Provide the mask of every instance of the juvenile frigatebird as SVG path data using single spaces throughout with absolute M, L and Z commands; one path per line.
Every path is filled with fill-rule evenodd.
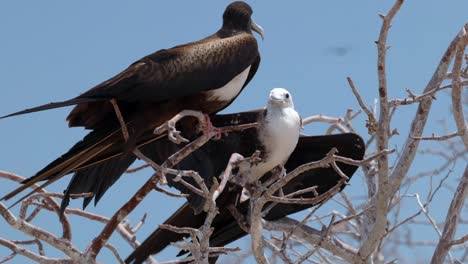
M 24 181 L 22 186 L 4 196 L 1 200 L 7 200 L 39 181 L 48 180 L 42 186 L 46 186 L 69 173 L 75 173 L 67 193 L 93 192 L 96 204 L 102 195 L 121 175 L 136 158 L 130 150 L 143 141 L 154 140 L 153 129 L 183 110 L 197 110 L 207 114 L 215 113 L 227 107 L 238 95 L 254 76 L 259 65 L 260 59 L 257 42 L 251 31 L 259 33 L 263 37 L 263 30 L 250 18 L 253 12 L 249 4 L 239 1 L 228 5 L 223 15 L 223 25 L 216 33 L 201 40 L 158 51 L 139 60 L 114 77 L 100 84 L 77 97 L 66 101 L 47 104 L 8 115 L 1 118 L 66 106 L 76 105 L 67 118 L 70 127 L 82 126 L 93 130 L 66 153 L 48 165 L 32 177 Z M 124 140 L 120 126 L 111 103 L 112 98 L 116 100 L 130 133 L 128 141 Z M 92 197 L 85 200 L 84 207 L 91 201 Z M 64 199 L 63 209 L 69 199 Z M 128 154 L 117 155 L 123 152 Z
M 178 169 L 188 169 L 197 171 L 204 178 L 204 182 L 210 187 L 213 182 L 212 177 L 221 175 L 225 169 L 232 153 L 238 153 L 246 157 L 252 154 L 256 150 L 264 151 L 269 147 L 274 147 L 274 142 L 261 142 L 263 131 L 257 128 L 252 128 L 239 132 L 231 132 L 227 135 L 224 135 L 222 140 L 209 142 L 186 158 L 178 165 Z M 284 166 L 288 173 L 303 164 L 323 159 L 332 148 L 336 148 L 340 156 L 360 160 L 364 157 L 365 147 L 362 138 L 355 134 L 344 134 L 317 136 L 301 136 L 296 147 Z M 240 227 L 228 208 L 231 205 L 235 205 L 237 210 L 247 216 L 249 202 L 239 202 L 241 187 L 229 185 L 215 201 L 220 213 L 214 218 L 212 225 L 214 231 L 210 238 L 210 247 L 220 247 L 228 244 L 246 235 L 245 231 Z M 319 195 L 328 191 L 338 184 L 343 178 L 331 167 L 310 170 L 302 173 L 286 184 L 283 188 L 284 195 L 310 187 L 317 186 L 316 190 Z M 199 209 L 205 201 L 187 188 L 182 192 L 190 194 L 188 201 L 164 222 L 175 227 L 187 227 L 200 228 L 204 223 L 207 214 Z M 126 259 L 126 263 L 142 263 L 148 257 L 161 251 L 171 243 L 181 240 L 185 236 L 165 229 L 157 229 Z M 265 115 L 265 109 L 256 111 L 225 115 L 216 115 L 211 119 L 214 125 L 218 127 L 257 122 L 263 119 Z M 150 156 L 157 162 L 162 162 L 172 153 L 182 147 L 165 139 L 154 143 L 152 147 L 144 150 L 146 154 Z M 265 219 L 272 221 L 311 207 L 317 204 L 278 204 L 266 214 Z M 358 167 L 338 162 L 338 166 L 350 179 Z M 301 194 L 298 198 L 315 198 L 315 193 L 310 192 Z M 261 182 L 270 177 L 270 172 L 261 177 Z M 217 257 L 210 258 L 210 263 L 214 263 Z M 196 182 L 185 179 L 196 186 Z
M 260 150 L 259 163 L 242 163 L 233 177 L 242 185 L 254 182 L 278 165 L 283 165 L 295 148 L 300 134 L 301 126 L 301 119 L 299 115 L 295 110 L 291 95 L 286 89 L 280 88 L 274 88 L 269 94 L 267 106 L 261 113 L 255 116 L 254 122 L 259 123 L 258 128 L 247 130 L 239 134 L 232 134 L 225 136 L 221 139 L 220 148 L 231 151 L 219 156 L 214 156 L 208 155 L 202 158 L 200 153 L 197 157 L 204 164 L 215 164 L 222 163 L 226 166 L 228 162 L 223 158 L 227 155 L 235 153 L 245 157 L 252 155 L 256 150 Z M 196 214 L 201 212 L 205 203 L 201 196 L 192 193 L 188 198 L 192 208 Z M 159 146 L 150 146 L 142 148 L 142 152 L 147 154 L 150 157 L 159 160 L 164 151 L 159 152 Z M 184 193 L 191 192 L 188 188 L 179 182 L 171 180 L 167 183 Z M 180 169 L 189 169 L 190 162 L 183 161 L 177 168 Z M 205 180 L 211 185 L 211 177 L 221 175 L 220 174 L 204 174 Z M 197 186 L 193 179 L 186 180 L 196 186 Z M 219 151 L 210 149 L 206 151 Z M 241 145 L 233 149 L 237 144 Z M 201 160 L 206 158 L 208 161 Z M 165 145 L 163 148 L 168 149 Z M 152 150 L 154 152 L 147 153 Z

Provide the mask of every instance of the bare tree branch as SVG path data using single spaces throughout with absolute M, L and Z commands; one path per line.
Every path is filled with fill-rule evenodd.
M 293 236 L 306 241 L 312 245 L 318 245 L 347 261 L 351 263 L 353 259 L 358 250 L 339 240 L 335 238 L 329 237 L 322 237 L 322 234 L 320 230 L 317 230 L 306 225 L 302 225 L 296 220 L 287 217 L 276 221 L 264 221 L 264 227 L 268 230 L 280 231 L 285 232 L 291 232 Z
M 376 118 L 372 112 L 368 109 L 364 103 L 351 78 L 352 77 L 347 77 L 347 80 L 351 89 L 357 100 L 360 106 L 364 111 L 367 114 L 368 118 L 366 126 L 367 126 L 369 135 L 370 134 L 374 134 L 376 132 L 377 128 L 377 123 Z
M 51 263 L 63 264 L 74 263 L 72 260 L 68 259 L 59 259 L 42 256 L 24 248 L 19 247 L 16 243 L 7 240 L 2 238 L 0 238 L 0 245 L 1 245 L 8 248 L 14 252 L 15 253 L 26 257 L 39 263 Z M 10 259 L 6 259 L 6 258 L 2 260 L 8 261 Z
M 453 244 L 452 245 L 452 240 L 455 234 L 458 224 L 460 217 L 460 213 L 468 193 L 468 166 L 466 166 L 464 173 L 455 193 L 449 208 L 446 219 L 444 229 L 433 255 L 431 260 L 431 264 L 444 263 L 445 258 L 448 253 L 450 248 Z
M 423 130 L 425 126 L 432 103 L 432 98 L 425 98 L 420 103 L 417 110 L 409 131 L 410 131 L 405 143 L 399 159 L 393 168 L 390 178 L 391 182 L 390 186 L 391 188 L 389 193 L 394 195 L 400 187 L 402 181 L 414 160 L 418 147 L 420 141 L 414 138 L 421 137 Z M 461 35 L 457 34 L 448 47 L 431 79 L 424 89 L 424 93 L 437 89 L 445 78 L 447 71 L 453 57 L 454 57 L 458 43 L 461 41 Z M 468 25 L 465 25 L 465 31 L 468 26 Z
M 468 223 L 463 217 L 464 204 L 468 191 L 468 165 L 462 177 L 452 177 L 460 163 L 468 161 L 468 129 L 463 108 L 468 102 L 464 95 L 468 74 L 466 47 L 468 43 L 468 24 L 453 38 L 426 87 L 419 95 L 408 88 L 406 98 L 389 99 L 386 69 L 388 31 L 404 0 L 396 0 L 387 15 L 380 15 L 383 21 L 377 43 L 378 98 L 367 106 L 351 78 L 346 79 L 361 109 L 367 116 L 367 127 L 370 137 L 366 138 L 366 159 L 354 160 L 336 155 L 336 150 L 332 149 L 323 159 L 299 166 L 286 174 L 278 167 L 267 181 L 246 184 L 250 194 L 250 209 L 246 216 L 232 204 L 227 207 L 240 228 L 253 236 L 250 250 L 241 254 L 239 258 L 254 256 L 258 263 L 274 263 L 279 260 L 285 263 L 392 263 L 404 261 L 401 247 L 429 247 L 434 250 L 431 263 L 443 263 L 447 258 L 451 264 L 468 260 L 467 234 L 460 233 Z M 215 177 L 210 189 L 196 170 L 173 170 L 175 165 L 212 138 L 230 131 L 236 131 L 259 126 L 254 124 L 218 128 L 212 127 L 206 115 L 186 109 L 154 130 L 176 143 L 189 143 L 159 165 L 147 157 L 137 148 L 132 152 L 147 164 L 126 171 L 132 173 L 151 166 L 156 172 L 111 218 L 67 207 L 61 225 L 61 237 L 31 223 L 39 213 L 49 213 L 52 218 L 61 211 L 56 199 L 64 198 L 62 193 L 48 193 L 43 189 L 23 201 L 16 217 L 4 204 L 0 203 L 0 214 L 12 229 L 16 229 L 33 239 L 11 240 L 0 238 L 0 246 L 12 251 L 0 259 L 1 264 L 21 255 L 39 263 L 96 263 L 96 258 L 105 246 L 111 251 L 118 263 L 123 263 L 120 250 L 108 242 L 115 230 L 133 249 L 140 245 L 135 234 L 145 221 L 146 213 L 133 228 L 126 218 L 153 189 L 174 198 L 187 198 L 189 193 L 175 193 L 166 188 L 166 175 L 174 175 L 171 179 L 185 186 L 193 193 L 204 198 L 205 222 L 200 228 L 192 228 L 161 225 L 160 228 L 189 236 L 191 240 L 174 243 L 174 247 L 191 252 L 189 257 L 165 262 L 158 262 L 149 256 L 147 263 L 208 263 L 209 258 L 236 251 L 240 248 L 210 247 L 210 238 L 213 231 L 212 224 L 218 212 L 215 199 L 222 193 L 236 161 L 244 158 L 234 156 L 229 162 L 220 183 Z M 450 94 L 456 129 L 453 133 L 453 123 L 447 124 L 441 136 L 422 136 L 433 100 L 445 90 Z M 282 189 L 286 184 L 304 171 L 331 166 L 342 179 L 327 191 L 319 195 L 320 186 L 310 186 L 287 193 Z M 68 215 L 76 215 L 105 226 L 83 252 L 72 244 L 72 227 Z M 303 125 L 320 121 L 326 124 L 326 134 L 355 132 L 352 122 L 361 112 L 348 109 L 343 116 L 337 117 L 321 114 L 303 118 Z M 389 142 L 397 139 L 398 129 L 391 127 L 395 112 L 405 106 L 419 104 L 403 147 L 389 150 Z M 362 167 L 367 193 L 335 196 L 350 180 L 335 162 L 339 162 Z M 279 202 L 294 205 L 316 205 L 299 221 L 285 217 L 276 221 L 267 221 L 263 219 Z M 191 142 L 181 136 L 181 132 L 176 130 L 176 123 L 187 115 L 197 118 L 201 127 L 201 136 Z M 444 222 L 430 205 L 439 190 L 455 192 Z M 422 170 L 408 174 L 417 154 L 430 155 L 441 160 L 441 164 L 429 164 Z M 424 240 L 413 231 L 415 226 L 419 228 L 433 228 L 439 240 Z M 125 141 L 131 137 L 115 100 L 111 100 Z M 49 258 L 43 247 L 59 249 L 65 256 L 61 258 Z M 415 198 L 418 206 L 409 212 L 403 201 L 407 197 Z M 25 179 L 16 175 L 0 171 L 0 177 L 18 182 Z M 415 192 L 414 185 L 423 182 L 428 185 L 427 191 Z M 419 141 L 431 140 L 430 149 L 419 149 Z M 337 204 L 331 211 L 323 212 L 329 202 Z M 87 197 L 93 193 L 71 195 L 75 197 Z M 302 198 L 302 194 L 315 195 L 310 198 Z M 254 161 L 255 155 L 244 160 Z M 433 145 L 442 146 L 438 150 Z M 459 136 L 464 144 L 460 144 Z
M 384 235 L 387 222 L 387 216 L 389 197 L 388 159 L 388 156 L 382 155 L 377 159 L 378 171 L 378 189 L 376 197 L 371 197 L 376 206 L 369 213 L 373 214 L 372 218 L 366 217 L 366 221 L 365 225 L 370 225 L 371 229 L 365 238 L 358 253 L 354 259 L 354 263 L 360 263 L 366 261 L 368 257 L 372 254 L 378 242 Z M 390 28 L 392 20 L 403 4 L 403 0 L 397 0 L 389 11 L 387 15 L 380 15 L 383 21 L 378 41 L 377 40 L 378 56 L 377 65 L 379 84 L 380 112 L 377 133 L 377 150 L 382 151 L 388 148 L 388 144 L 390 125 L 389 106 L 387 90 L 386 67 L 387 36 Z
M 468 149 L 468 131 L 466 121 L 464 115 L 462 104 L 462 87 L 460 78 L 462 65 L 462 61 L 465 50 L 468 43 L 468 35 L 466 31 L 468 30 L 468 22 L 461 30 L 459 34 L 460 40 L 456 48 L 456 53 L 452 73 L 452 102 L 454 119 L 457 126 L 458 132 L 461 136 L 463 142 L 465 146 L 465 149 Z

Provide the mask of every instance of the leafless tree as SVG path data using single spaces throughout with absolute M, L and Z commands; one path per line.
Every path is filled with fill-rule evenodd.
M 360 161 L 352 160 L 338 156 L 333 149 L 322 160 L 304 165 L 282 177 L 264 191 L 251 193 L 249 226 L 242 227 L 251 234 L 251 250 L 235 254 L 239 260 L 253 256 L 258 263 L 270 263 L 279 260 L 286 263 L 394 263 L 403 259 L 400 254 L 403 249 L 422 246 L 430 248 L 432 254 L 431 263 L 465 263 L 468 258 L 467 242 L 468 238 L 465 200 L 468 192 L 468 171 L 467 160 L 468 136 L 466 120 L 463 109 L 467 104 L 463 89 L 468 86 L 468 56 L 465 52 L 468 44 L 468 24 L 462 26 L 460 31 L 449 44 L 429 82 L 419 95 L 407 88 L 408 98 L 389 99 L 386 74 L 387 38 L 391 24 L 403 4 L 403 0 L 397 0 L 386 15 L 380 15 L 383 21 L 377 42 L 378 101 L 370 108 L 362 99 L 357 87 L 349 76 L 347 80 L 361 108 L 358 112 L 348 110 L 343 117 L 311 116 L 304 119 L 304 125 L 314 122 L 324 122 L 330 124 L 327 133 L 340 132 L 354 132 L 353 120 L 362 110 L 366 116 L 368 135 L 365 159 Z M 164 180 L 164 175 L 176 173 L 184 177 L 192 177 L 198 186 L 187 184 L 188 188 L 206 198 L 207 217 L 203 226 L 198 229 L 177 227 L 165 225 L 160 227 L 176 232 L 186 234 L 192 238 L 192 242 L 185 241 L 175 245 L 192 253 L 186 260 L 207 264 L 209 255 L 230 254 L 240 249 L 228 247 L 216 248 L 209 245 L 212 221 L 217 214 L 216 197 L 219 183 L 215 183 L 215 188 L 209 188 L 195 171 L 176 172 L 171 168 L 185 157 L 211 139 L 216 133 L 212 129 L 170 157 L 162 164 L 157 164 L 148 159 L 137 149 L 133 152 L 155 170 L 154 175 L 110 218 L 71 208 L 67 209 L 61 223 L 61 235 L 54 234 L 30 223 L 42 210 L 55 214 L 59 214 L 59 205 L 56 200 L 62 198 L 62 194 L 41 191 L 22 202 L 19 214 L 15 216 L 4 204 L 0 203 L 0 214 L 8 223 L 2 227 L 16 229 L 32 238 L 24 241 L 9 240 L 0 236 L 0 245 L 11 250 L 12 254 L 1 256 L 0 263 L 4 263 L 20 255 L 40 263 L 96 263 L 96 257 L 104 247 L 111 251 L 119 263 L 124 263 L 118 249 L 107 240 L 115 231 L 135 249 L 139 244 L 135 234 L 145 221 L 145 217 L 134 227 L 123 221 L 153 189 L 170 196 L 181 197 L 185 195 L 171 192 L 160 184 Z M 337 161 L 360 166 L 367 191 L 365 195 L 351 198 L 339 190 L 343 181 L 326 193 L 309 200 L 274 195 L 278 190 L 302 171 L 327 166 L 335 167 Z M 423 134 L 435 96 L 448 91 L 451 98 L 452 115 L 456 130 L 440 136 Z M 264 204 L 271 201 L 278 203 L 308 203 L 327 202 L 306 212 L 300 220 L 287 217 L 276 221 L 266 221 L 261 217 Z M 72 225 L 68 215 L 75 215 L 106 224 L 101 232 L 91 241 L 84 251 L 74 245 L 71 238 Z M 397 150 L 392 148 L 389 141 L 400 132 L 392 127 L 392 118 L 397 110 L 411 104 L 417 105 L 405 144 Z M 453 193 L 453 199 L 445 205 L 446 215 L 441 221 L 431 213 L 431 207 L 438 193 L 445 189 Z M 434 155 L 444 160 L 441 165 L 427 164 L 425 171 L 414 172 L 410 170 L 417 155 Z M 412 232 L 415 226 L 430 227 L 437 236 L 436 240 L 422 239 Z M 44 250 L 44 243 L 60 251 L 66 256 L 62 258 L 48 257 Z M 408 193 L 411 185 L 429 182 L 426 193 Z M 185 111 L 170 120 L 171 125 L 184 116 L 189 115 L 202 119 L 203 115 L 197 112 Z M 0 178 L 21 182 L 23 178 L 12 173 L 0 172 Z M 459 175 L 454 175 L 452 168 L 460 161 L 466 169 Z M 435 141 L 439 148 L 420 148 L 421 141 Z M 223 128 L 222 131 L 243 130 L 256 124 Z M 333 203 L 338 206 L 323 213 L 328 203 Z M 36 250 L 27 249 L 24 245 L 36 245 Z M 117 116 L 122 120 L 118 107 L 114 104 Z M 128 138 L 123 121 L 123 137 Z M 149 258 L 147 263 L 157 263 L 155 259 Z M 170 126 L 163 126 L 161 130 L 170 130 Z M 180 141 L 176 134 L 172 140 Z M 80 194 L 80 198 L 90 194 Z M 413 210 L 402 210 L 409 207 Z

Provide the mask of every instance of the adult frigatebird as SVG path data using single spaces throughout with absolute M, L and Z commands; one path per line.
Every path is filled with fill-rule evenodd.
M 252 128 L 239 132 L 233 132 L 223 136 L 222 140 L 209 142 L 199 149 L 192 153 L 178 165 L 178 169 L 188 169 L 197 171 L 204 178 L 204 182 L 210 187 L 213 182 L 212 177 L 217 176 L 223 173 L 232 153 L 238 153 L 244 156 L 249 156 L 256 150 L 264 151 L 275 146 L 275 142 L 269 141 L 262 141 L 264 131 L 256 128 Z M 284 166 L 288 173 L 301 165 L 322 159 L 333 147 L 338 150 L 339 155 L 357 160 L 363 159 L 365 148 L 362 138 L 355 134 L 344 134 L 317 136 L 301 136 L 295 149 Z M 247 216 L 249 202 L 239 202 L 241 187 L 231 186 L 225 187 L 223 193 L 215 200 L 220 213 L 214 218 L 212 225 L 214 231 L 210 238 L 210 247 L 217 247 L 223 246 L 246 235 L 228 209 L 229 205 L 235 205 L 238 211 Z M 334 187 L 337 183 L 343 179 L 332 167 L 309 170 L 302 173 L 285 185 L 283 191 L 285 195 L 308 187 L 317 186 L 316 192 L 321 195 Z M 142 263 L 148 256 L 158 253 L 171 243 L 181 240 L 185 235 L 158 228 L 126 259 L 126 263 Z M 198 209 L 204 204 L 203 198 L 185 188 L 184 192 L 190 194 L 189 201 L 176 211 L 165 223 L 173 226 L 198 228 L 204 224 L 206 213 Z M 257 122 L 265 117 L 265 110 L 254 111 L 235 114 L 213 116 L 212 121 L 215 126 L 236 125 Z M 157 162 L 162 162 L 172 153 L 182 147 L 164 139 L 154 143 L 151 147 L 143 148 L 144 152 Z M 264 218 L 268 220 L 275 220 L 311 207 L 316 204 L 277 204 Z M 358 167 L 338 162 L 337 165 L 350 179 Z M 316 196 L 310 192 L 299 195 L 308 199 Z M 270 177 L 268 172 L 261 180 Z M 217 258 L 210 258 L 211 263 L 215 262 Z M 187 180 L 196 186 L 195 182 L 187 178 Z M 280 134 L 288 132 L 280 130 Z
M 82 126 L 92 131 L 65 154 L 45 167 L 34 176 L 24 181 L 22 186 L 4 196 L 1 200 L 7 200 L 37 182 L 46 180 L 45 186 L 70 173 L 75 172 L 70 192 L 94 192 L 96 203 L 102 195 L 121 175 L 135 159 L 130 150 L 139 143 L 154 137 L 151 132 L 155 128 L 181 111 L 186 109 L 202 111 L 207 114 L 215 113 L 227 107 L 238 95 L 256 73 L 260 60 L 257 42 L 251 31 L 259 33 L 263 37 L 263 30 L 251 19 L 252 9 L 248 4 L 238 1 L 228 5 L 223 15 L 223 25 L 216 33 L 201 40 L 158 51 L 139 60 L 114 77 L 100 84 L 77 97 L 66 101 L 48 104 L 7 115 L 1 118 L 66 106 L 76 105 L 67 118 L 70 127 Z M 124 140 L 119 123 L 110 100 L 116 100 L 130 133 L 128 141 Z M 123 151 L 128 154 L 115 156 Z M 84 201 L 86 206 L 92 198 Z M 96 185 L 92 184 L 94 180 L 99 181 Z

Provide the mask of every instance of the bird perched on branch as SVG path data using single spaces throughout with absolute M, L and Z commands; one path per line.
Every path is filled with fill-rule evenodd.
M 229 4 L 224 12 L 222 26 L 216 33 L 203 39 L 168 49 L 162 49 L 139 60 L 114 77 L 100 84 L 77 97 L 66 101 L 47 104 L 7 115 L 2 118 L 72 105 L 76 105 L 67 118 L 70 127 L 80 126 L 93 130 L 66 153 L 45 167 L 32 177 L 24 181 L 22 186 L 5 195 L 1 200 L 7 200 L 39 181 L 45 181 L 43 188 L 69 173 L 74 173 L 62 204 L 62 211 L 68 203 L 68 195 L 75 193 L 92 192 L 94 197 L 85 198 L 84 207 L 94 198 L 96 204 L 104 193 L 122 174 L 133 162 L 136 158 L 130 151 L 137 145 L 156 140 L 156 136 L 152 134 L 153 129 L 183 110 L 196 110 L 210 115 L 227 107 L 239 94 L 255 75 L 260 62 L 260 57 L 257 42 L 252 32 L 258 32 L 263 39 L 264 31 L 254 21 L 251 16 L 253 12 L 249 4 L 240 1 Z M 114 100 L 121 111 L 129 132 L 128 140 L 124 139 L 121 128 L 110 100 Z
M 304 164 L 323 159 L 333 148 L 337 149 L 340 156 L 360 160 L 364 157 L 365 147 L 362 138 L 355 134 L 346 134 L 315 136 L 300 136 L 298 141 L 299 122 L 297 114 L 280 115 L 273 114 L 269 106 L 267 109 L 224 115 L 214 115 L 211 120 L 216 127 L 245 124 L 259 122 L 260 126 L 242 131 L 230 132 L 220 140 L 207 142 L 204 146 L 193 152 L 176 166 L 178 170 L 196 170 L 203 179 L 209 189 L 214 183 L 212 176 L 223 175 L 232 153 L 238 153 L 244 157 L 248 157 L 257 150 L 260 150 L 260 159 L 256 169 L 239 168 L 234 174 L 239 176 L 243 174 L 247 181 L 254 181 L 260 179 L 263 183 L 272 176 L 269 170 L 285 161 L 284 167 L 287 173 Z M 249 202 L 240 202 L 242 187 L 237 182 L 228 184 L 216 200 L 216 205 L 219 211 L 212 223 L 214 230 L 210 238 L 210 247 L 222 247 L 246 235 L 245 231 L 241 228 L 228 208 L 233 206 L 245 217 L 248 213 Z M 345 181 L 342 176 L 330 166 L 306 171 L 301 173 L 286 184 L 282 189 L 285 195 L 316 186 L 315 193 L 310 191 L 300 194 L 294 198 L 312 198 L 325 193 L 335 187 L 341 181 L 348 182 L 358 167 L 338 162 L 337 166 L 349 178 Z M 163 223 L 177 227 L 186 227 L 199 228 L 205 223 L 206 213 L 202 210 L 206 200 L 178 182 L 168 182 L 184 193 L 189 194 L 188 201 Z M 158 228 L 126 259 L 126 263 L 143 263 L 151 254 L 156 254 L 172 243 L 183 239 L 186 235 Z M 170 155 L 182 147 L 164 139 L 154 143 L 153 147 L 149 148 L 143 147 L 142 151 L 156 162 L 163 162 Z M 278 203 L 263 218 L 273 221 L 316 205 L 318 203 L 302 204 L 284 204 Z M 186 181 L 197 187 L 196 182 L 190 178 L 184 177 Z M 286 94 L 283 94 L 283 102 L 279 105 L 287 105 Z M 218 257 L 210 257 L 210 263 L 215 263 Z M 289 152 L 290 146 L 295 146 L 293 153 Z M 338 186 L 340 190 L 347 185 L 343 183 Z
M 200 153 L 211 152 L 218 152 L 220 148 L 226 151 L 223 155 L 208 155 L 205 157 L 197 156 L 200 161 L 208 166 L 215 164 L 219 168 L 226 166 L 232 154 L 239 154 L 244 157 L 251 156 L 256 150 L 260 151 L 259 157 L 259 161 L 254 163 L 246 162 L 240 163 L 236 171 L 230 180 L 235 182 L 241 186 L 254 182 L 259 179 L 266 173 L 276 167 L 285 163 L 295 148 L 300 134 L 301 126 L 301 118 L 294 108 L 291 94 L 286 89 L 280 88 L 274 88 L 269 94 L 267 106 L 266 108 L 258 112 L 253 121 L 258 124 L 258 128 L 254 128 L 236 133 L 230 133 L 222 138 L 219 143 L 210 143 L 210 147 Z M 194 193 L 188 197 L 191 206 L 197 215 L 201 212 L 205 204 L 204 198 Z M 152 152 L 148 151 L 150 147 L 143 147 L 142 151 L 154 160 L 160 160 L 161 154 L 165 154 L 163 148 L 167 150 L 168 146 L 162 146 L 158 147 L 152 147 Z M 183 193 L 190 192 L 188 188 L 179 182 L 170 180 L 168 184 L 175 187 Z M 189 167 L 196 164 L 184 160 L 175 168 L 179 169 L 194 170 Z M 210 184 L 214 175 L 220 175 L 219 172 L 215 174 L 208 174 L 204 175 L 205 181 Z M 185 180 L 196 186 L 197 185 L 193 179 L 189 178 Z M 173 153 L 177 151 L 180 146 L 174 146 Z M 201 167 L 197 164 L 196 168 Z

